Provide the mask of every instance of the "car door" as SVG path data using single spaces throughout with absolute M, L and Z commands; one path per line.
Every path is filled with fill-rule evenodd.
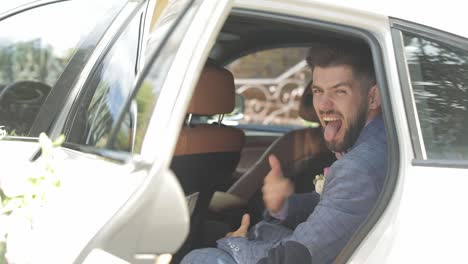
M 113 214 L 101 215 L 109 208 L 117 209 L 113 205 L 121 206 L 134 190 L 136 185 L 131 183 L 139 180 L 143 166 L 137 170 L 130 169 L 132 162 L 128 160 L 128 165 L 121 165 L 126 158 L 114 158 L 112 163 L 102 155 L 87 155 L 97 151 L 89 147 L 87 151 L 73 146 L 73 132 L 77 131 L 68 127 L 67 119 L 73 124 L 81 122 L 77 117 L 86 93 L 95 88 L 94 84 L 100 84 L 100 90 L 105 90 L 106 82 L 128 89 L 133 86 L 136 73 L 139 69 L 142 38 L 146 11 L 154 6 L 145 1 L 116 1 L 102 5 L 98 4 L 93 12 L 88 12 L 89 5 L 79 1 L 55 2 L 23 7 L 5 14 L 4 28 L 16 23 L 21 26 L 37 27 L 37 31 L 30 34 L 37 37 L 30 41 L 27 33 L 19 33 L 20 37 L 7 31 L 1 31 L 7 36 L 2 40 L 10 45 L 2 50 L 2 67 L 5 71 L 1 81 L 20 80 L 12 85 L 7 84 L 2 94 L 18 100 L 8 100 L 9 104 L 2 104 L 3 109 L 18 109 L 10 112 L 2 111 L 2 123 L 10 135 L 17 136 L 7 138 L 2 145 L 3 153 L 2 158 L 9 166 L 4 167 L 4 173 L 11 177 L 27 173 L 17 168 L 28 167 L 28 160 L 41 164 L 43 159 L 34 138 L 24 138 L 30 129 L 29 135 L 37 135 L 41 132 L 47 132 L 53 138 L 62 133 L 67 136 L 61 152 L 62 157 L 54 169 L 55 175 L 61 180 L 61 186 L 58 196 L 59 200 L 52 199 L 46 214 L 49 221 L 35 224 L 33 238 L 50 241 L 41 243 L 36 251 L 31 246 L 9 243 L 9 258 L 15 262 L 17 257 L 41 262 L 71 263 L 104 222 L 99 221 Z M 106 201 L 98 199 L 105 188 L 105 178 L 110 175 L 117 176 L 110 180 L 119 192 L 104 195 L 116 201 Z M 89 22 L 76 25 L 77 19 L 83 13 L 89 13 Z M 49 85 L 50 89 L 46 91 L 38 90 L 36 83 Z M 94 217 L 83 217 L 82 209 L 91 211 Z M 32 23 L 44 15 L 49 16 L 36 26 Z M 31 99 L 30 95 L 36 93 L 41 96 L 41 100 Z M 102 131 L 102 125 L 90 128 L 95 131 Z M 115 55 L 120 51 L 129 56 L 120 57 Z M 23 112 L 38 117 L 25 118 Z M 78 228 L 70 228 L 80 218 Z M 57 21 L 63 22 L 60 28 L 55 28 Z M 86 196 L 73 190 L 85 190 Z M 41 170 L 37 169 L 29 173 L 40 174 Z M 53 252 L 59 247 L 64 249 L 59 253 Z M 95 211 L 93 206 L 100 205 L 101 209 Z M 104 110 L 98 109 L 95 113 L 102 114 Z M 125 199 L 115 199 L 114 194 Z M 48 129 L 55 121 L 55 128 Z M 111 67 L 117 63 L 123 67 Z M 72 37 L 64 42 L 63 37 Z M 61 243 L 67 239 L 66 247 Z M 17 122 L 4 122 L 10 119 Z M 55 239 L 46 240 L 47 236 Z M 80 30 L 74 30 L 80 25 Z M 116 79 L 115 74 L 121 74 Z M 21 77 L 27 80 L 21 82 Z M 102 12 L 109 9 L 108 13 Z
M 412 146 L 412 152 L 409 156 L 400 183 L 405 187 L 396 192 L 397 196 L 401 201 L 399 205 L 393 208 L 398 214 L 398 221 L 394 228 L 393 245 L 386 263 L 409 262 L 423 262 L 427 263 L 448 262 L 459 262 L 466 258 L 462 241 L 468 234 L 464 224 L 468 221 L 466 213 L 462 209 L 467 199 L 467 173 L 468 143 L 466 135 L 468 127 L 468 80 L 467 76 L 468 60 L 467 38 L 426 26 L 399 19 L 392 19 L 392 33 L 402 86 L 405 114 L 408 123 Z M 446 245 L 437 241 L 450 241 L 450 246 Z
M 184 195 L 176 179 L 168 167 L 190 96 L 217 32 L 222 24 L 230 7 L 230 1 L 162 1 L 162 6 L 149 6 L 157 19 L 146 17 L 146 23 L 154 23 L 154 26 L 142 26 L 150 30 L 144 38 L 144 49 L 140 53 L 145 65 L 133 78 L 119 78 L 128 73 L 127 65 L 138 65 L 132 57 L 120 55 L 126 50 L 115 45 L 115 52 L 111 48 L 102 62 L 95 70 L 71 106 L 71 112 L 62 112 L 51 135 L 66 134 L 66 140 L 62 148 L 65 155 L 60 171 L 61 175 L 72 175 L 69 186 L 82 186 L 68 191 L 68 205 L 56 205 L 66 212 L 45 226 L 44 230 L 58 229 L 53 232 L 55 236 L 51 248 L 56 248 L 65 237 L 73 237 L 75 241 L 68 251 L 56 258 L 63 264 L 71 256 L 75 258 L 75 263 L 99 263 L 103 259 L 127 261 L 133 263 L 152 263 L 162 254 L 175 252 L 188 234 L 189 216 Z M 81 189 L 86 198 L 80 201 L 72 196 L 79 195 Z M 114 69 L 113 66 L 124 64 L 124 69 Z M 59 223 L 68 223 L 62 229 Z M 68 230 L 73 225 L 77 230 Z M 120 36 L 127 34 L 125 29 Z

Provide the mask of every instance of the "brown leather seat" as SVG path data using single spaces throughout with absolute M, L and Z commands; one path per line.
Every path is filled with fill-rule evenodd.
M 210 205 L 210 209 L 217 212 L 246 205 L 253 198 L 255 194 L 261 191 L 264 177 L 266 176 L 270 169 L 267 157 L 271 154 L 275 154 L 281 162 L 284 173 L 287 177 L 293 178 L 296 186 L 296 192 L 306 192 L 314 190 L 313 180 L 315 175 L 323 173 L 323 168 L 330 165 L 336 158 L 326 147 L 320 127 L 314 128 L 306 128 L 292 131 L 274 141 L 268 149 L 262 155 L 252 168 L 247 171 L 228 189 L 227 193 L 217 192 Z M 305 89 L 301 101 L 299 114 L 305 120 L 319 124 L 319 120 L 313 107 L 312 100 L 312 94 L 310 89 Z
M 245 139 L 243 131 L 233 127 L 229 127 L 221 124 L 222 115 L 233 111 L 235 102 L 235 89 L 233 76 L 229 71 L 208 63 L 203 70 L 187 111 L 187 119 L 180 133 L 174 156 L 171 164 L 171 168 L 179 180 L 187 197 L 192 212 L 191 223 L 192 234 L 188 238 L 196 241 L 197 236 L 194 232 L 200 229 L 200 222 L 204 217 L 215 188 L 232 175 L 240 159 L 240 153 Z M 193 115 L 206 116 L 220 115 L 218 122 L 213 124 L 196 124 L 191 121 Z

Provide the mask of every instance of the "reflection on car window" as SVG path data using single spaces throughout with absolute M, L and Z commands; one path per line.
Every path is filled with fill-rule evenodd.
M 426 151 L 427 157 L 431 159 L 440 159 L 461 160 L 468 159 L 468 51 L 450 45 L 405 33 L 404 37 L 405 51 L 412 86 Z
M 144 53 L 148 62 L 152 64 L 146 77 L 142 82 L 135 97 L 134 97 L 131 105 L 129 111 L 133 108 L 137 107 L 137 113 L 136 118 L 137 122 L 136 126 L 133 151 L 137 153 L 141 152 L 144 137 L 147 131 L 150 120 L 154 109 L 158 101 L 164 79 L 174 58 L 182 38 L 194 13 L 195 9 L 200 3 L 200 1 L 194 1 L 187 12 L 182 12 L 191 3 L 186 0 L 170 1 L 160 15 L 154 27 L 151 31 L 148 39 L 147 48 Z M 173 32 L 170 31 L 175 24 L 177 20 L 180 16 L 184 16 Z M 123 122 L 116 136 L 117 141 L 120 133 L 124 126 Z M 152 63 L 150 60 L 154 53 L 158 55 Z M 161 45 L 168 34 L 170 34 L 165 45 Z
M 304 60 L 306 56 L 308 48 L 281 48 L 262 51 L 251 54 L 240 58 L 228 65 L 227 67 L 233 74 L 235 78 L 236 88 L 236 92 L 244 97 L 245 102 L 243 118 L 237 118 L 237 123 L 251 125 L 252 128 L 256 127 L 265 129 L 269 126 L 274 127 L 297 128 L 308 124 L 298 116 L 299 104 L 305 85 L 310 78 L 310 71 Z M 226 116 L 224 121 L 229 121 L 230 117 Z
M 0 125 L 4 125 L 9 134 L 22 136 L 27 134 L 43 102 L 61 74 L 77 48 L 81 39 L 90 31 L 107 7 L 97 4 L 91 12 L 88 5 L 84 5 L 78 1 L 66 1 L 68 2 L 50 4 L 26 11 L 0 21 Z
M 158 13 L 158 19 L 156 25 L 151 31 L 146 44 L 146 49 L 141 53 L 145 58 L 145 62 L 151 58 L 152 54 L 160 45 L 167 34 L 172 34 L 169 39 L 170 45 L 165 46 L 155 62 L 147 77 L 140 85 L 137 95 L 130 99 L 135 83 L 136 73 L 138 35 L 140 27 L 140 17 L 136 16 L 134 20 L 122 34 L 106 56 L 87 86 L 85 93 L 81 96 L 77 111 L 73 118 L 73 126 L 67 136 L 67 142 L 89 145 L 96 147 L 131 152 L 140 152 L 142 142 L 155 104 L 160 93 L 161 83 L 165 76 L 183 35 L 179 28 L 173 32 L 168 31 L 171 27 L 183 13 L 185 7 L 189 4 L 189 0 L 177 0 L 168 2 L 162 13 Z M 128 109 L 123 109 L 129 100 Z M 182 29 L 186 29 L 188 25 L 187 21 Z
M 130 94 L 134 84 L 136 73 L 137 52 L 140 23 L 140 17 L 136 16 L 112 47 L 98 68 L 93 75 L 80 101 L 78 109 L 73 121 L 73 126 L 66 141 L 75 143 L 93 146 L 100 148 L 106 148 L 109 138 L 109 134 Z M 134 121 L 131 114 L 127 114 L 119 136 L 116 143 L 115 148 L 126 151 L 131 151 L 132 143 L 132 133 L 134 125 Z

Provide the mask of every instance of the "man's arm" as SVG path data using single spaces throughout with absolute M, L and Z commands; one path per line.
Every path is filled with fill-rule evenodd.
M 297 226 L 292 235 L 286 237 L 278 243 L 272 243 L 268 241 L 249 241 L 241 237 L 223 239 L 218 242 L 218 246 L 229 252 L 239 263 L 257 263 L 261 259 L 268 256 L 269 251 L 288 241 L 294 241 L 301 245 L 294 244 L 290 247 L 306 247 L 313 261 L 319 263 L 330 263 L 341 250 L 359 226 L 364 220 L 373 206 L 379 194 L 379 190 L 375 175 L 370 174 L 369 167 L 356 165 L 352 159 L 345 162 L 337 162 L 330 170 L 329 177 L 321 200 L 307 220 Z
M 307 248 L 303 245 L 297 242 L 293 241 L 288 241 L 268 251 L 268 256 L 260 260 L 257 264 L 297 264 L 312 263 L 311 256 Z
M 367 216 L 374 205 L 380 192 L 381 183 L 379 181 L 378 173 L 385 173 L 377 171 L 370 166 L 362 164 L 362 160 L 349 157 L 345 160 L 337 161 L 330 170 L 328 181 L 321 200 L 313 212 L 306 221 L 298 225 L 293 234 L 288 240 L 295 241 L 307 247 L 312 255 L 312 259 L 318 263 L 329 263 L 335 258 Z
M 291 195 L 285 203 L 283 209 L 286 209 L 279 212 L 282 214 L 273 214 L 267 210 L 264 216 L 266 221 L 273 222 L 277 220 L 279 224 L 281 224 L 291 229 L 295 229 L 297 225 L 307 220 L 307 219 L 311 214 L 320 200 L 320 195 L 314 191 L 310 193 L 305 193 L 295 194 Z
M 314 191 L 315 192 L 297 194 L 290 196 L 288 200 L 288 210 L 286 220 L 285 218 L 282 224 L 294 230 L 300 223 L 305 222 L 312 213 L 317 205 L 320 201 L 320 195 Z

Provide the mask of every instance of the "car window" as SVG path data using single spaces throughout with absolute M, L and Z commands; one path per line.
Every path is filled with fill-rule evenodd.
M 127 98 L 129 97 L 135 81 L 139 34 L 140 24 L 141 20 L 140 16 L 135 16 L 114 44 L 93 74 L 79 100 L 76 113 L 73 119 L 73 124 L 72 128 L 67 136 L 67 142 L 75 143 L 102 148 L 106 147 L 109 138 L 109 134 L 119 115 Z M 133 117 L 130 113 L 125 116 L 122 128 L 122 132 L 116 143 L 116 149 L 126 151 L 131 151 L 132 143 L 132 133 L 134 125 Z
M 302 127 L 309 124 L 298 116 L 300 99 L 304 90 L 307 81 L 310 80 L 310 72 L 304 60 L 307 53 L 307 48 L 293 48 L 279 48 L 256 52 L 240 58 L 227 65 L 227 69 L 231 71 L 235 77 L 236 93 L 240 95 L 244 98 L 244 106 L 239 106 L 240 100 L 236 100 L 236 108 L 244 108 L 242 117 L 235 113 L 232 119 L 229 115 L 224 118 L 225 122 L 233 120 L 248 129 L 254 129 L 280 131 L 285 131 Z
M 156 14 L 158 16 L 154 25 L 151 30 L 148 40 L 147 49 L 145 53 L 151 66 L 148 70 L 147 76 L 142 81 L 132 102 L 136 104 L 138 108 L 137 117 L 137 123 L 135 133 L 135 143 L 134 152 L 141 153 L 143 146 L 143 141 L 148 129 L 149 124 L 152 114 L 156 107 L 165 77 L 168 73 L 171 64 L 175 57 L 179 44 L 187 29 L 196 9 L 200 5 L 201 1 L 194 1 L 191 3 L 186 0 L 172 1 L 165 5 L 163 10 Z M 121 129 L 117 133 L 116 138 L 119 136 Z M 130 112 L 133 105 L 129 105 Z M 151 58 L 155 59 L 152 62 Z
M 404 32 L 405 57 L 409 70 L 412 88 L 427 156 L 430 159 L 439 159 L 462 160 L 468 159 L 468 50 L 457 47 L 438 41 Z
M 98 3 L 91 9 L 79 1 L 67 1 L 42 6 L 22 12 L 6 18 L 0 21 L 0 125 L 4 126 L 10 135 L 22 136 L 27 134 L 42 104 L 75 52 L 80 42 L 92 29 L 108 7 Z
M 153 66 L 142 69 L 145 76 L 140 82 L 135 83 L 135 58 L 129 52 L 129 41 L 138 35 L 133 30 L 138 29 L 137 24 L 129 26 L 122 38 L 128 38 L 128 41 L 123 41 L 120 49 L 117 44 L 107 57 L 106 61 L 92 80 L 96 88 L 90 90 L 87 103 L 79 106 L 80 112 L 69 137 L 70 142 L 84 144 L 102 148 L 140 153 L 143 141 L 151 116 L 160 94 L 163 81 L 174 57 L 183 34 L 188 26 L 195 7 L 199 5 L 199 1 L 187 11 L 190 2 L 186 0 L 170 1 L 158 15 L 158 18 L 146 39 L 146 49 L 141 53 L 145 58 L 145 62 Z M 183 16 L 180 27 L 172 28 L 181 16 Z M 132 91 L 136 84 L 137 91 Z M 122 79 L 126 73 L 128 78 Z M 162 50 L 158 49 L 162 44 Z

